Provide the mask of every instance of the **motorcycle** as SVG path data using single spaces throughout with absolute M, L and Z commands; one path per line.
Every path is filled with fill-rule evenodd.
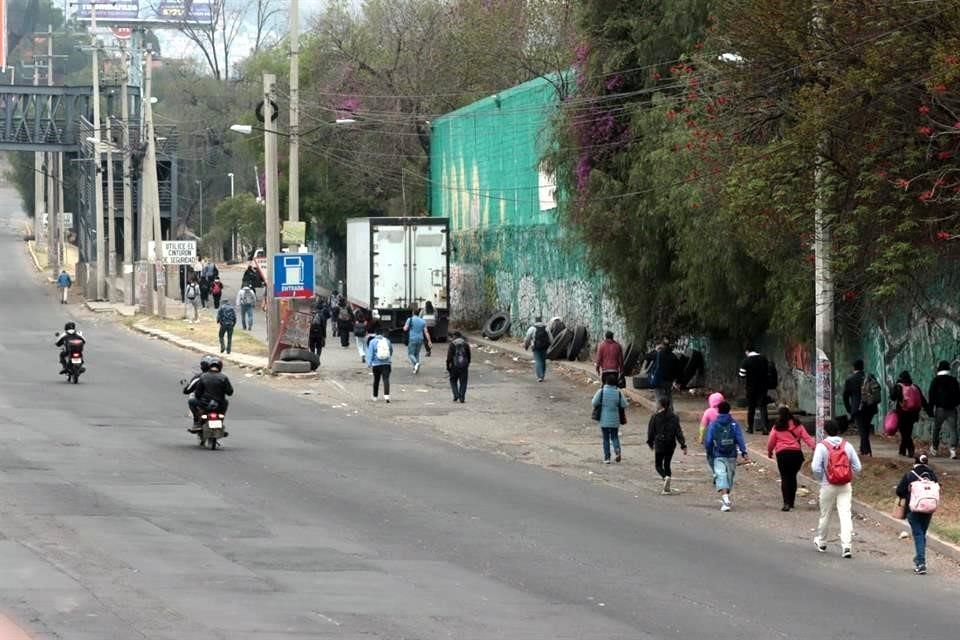
M 66 354 L 65 363 L 65 371 L 61 374 L 67 376 L 68 383 L 72 382 L 77 385 L 81 373 L 85 372 L 83 356 L 82 346 L 72 346 L 69 342 L 65 347 Z M 60 334 L 56 332 L 55 336 L 59 339 Z
M 225 415 L 217 410 L 210 410 L 201 415 L 200 429 L 196 432 L 199 439 L 199 444 L 201 447 L 208 446 L 212 450 L 217 449 L 220 445 L 219 441 L 228 435 L 225 429 Z

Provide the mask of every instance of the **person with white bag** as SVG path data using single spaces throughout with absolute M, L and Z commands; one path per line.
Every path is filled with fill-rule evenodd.
M 905 517 L 911 528 L 915 547 L 914 570 L 917 575 L 924 575 L 927 571 L 925 559 L 926 535 L 933 513 L 938 509 L 940 498 L 940 487 L 936 475 L 928 465 L 928 455 L 920 454 L 915 457 L 915 465 L 903 476 L 896 489 L 896 494 L 899 499 L 898 504 L 905 509 Z

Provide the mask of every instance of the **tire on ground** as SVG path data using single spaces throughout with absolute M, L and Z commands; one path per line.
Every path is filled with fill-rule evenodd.
M 572 340 L 574 332 L 569 329 L 563 329 L 547 349 L 546 355 L 548 359 L 554 360 L 558 360 L 566 357 L 567 351 Z
M 511 320 L 508 314 L 503 312 L 497 312 L 490 317 L 485 324 L 483 330 L 483 335 L 492 340 L 497 340 L 506 334 L 509 330 L 511 326 Z
M 567 359 L 574 362 L 587 344 L 588 336 L 587 328 L 583 326 L 578 326 L 574 331 L 573 336 L 568 349 L 567 355 Z
M 635 345 L 631 343 L 628 346 L 625 353 L 623 374 L 626 376 L 631 376 L 636 369 L 642 356 L 640 352 L 639 348 L 635 348 Z
M 287 361 L 278 360 L 274 362 L 272 371 L 275 373 L 296 374 L 308 373 L 313 370 L 313 366 L 311 362 L 305 360 Z
M 551 318 L 547 324 L 547 329 L 551 342 L 555 340 L 566 328 L 564 321 L 559 317 L 556 316 Z
M 278 359 L 282 361 L 293 361 L 304 360 L 309 361 L 317 356 L 307 349 L 299 348 L 288 348 L 281 351 Z

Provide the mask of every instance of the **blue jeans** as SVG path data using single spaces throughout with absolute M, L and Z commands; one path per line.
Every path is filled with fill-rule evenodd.
M 604 460 L 610 460 L 611 456 L 611 443 L 615 453 L 619 453 L 621 449 L 621 446 L 619 438 L 619 427 L 603 427 L 602 432 L 603 440 L 602 444 L 603 448 Z
M 907 515 L 907 520 L 910 525 L 915 547 L 915 553 L 914 562 L 915 566 L 925 565 L 926 533 L 932 518 L 932 514 L 917 513 L 910 511 Z
M 231 353 L 232 345 L 233 325 L 227 326 L 221 325 L 219 331 L 219 339 L 221 352 Z
M 714 459 L 714 469 L 715 485 L 717 490 L 731 490 L 733 486 L 737 462 L 736 458 L 730 458 L 718 457 Z
M 410 341 L 408 344 L 408 358 L 412 366 L 416 366 L 419 362 L 420 348 L 421 350 L 424 341 Z
M 241 316 L 242 328 L 245 330 L 252 330 L 253 326 L 253 304 L 241 304 Z
M 533 350 L 535 376 L 540 380 L 545 379 L 546 363 L 546 350 Z

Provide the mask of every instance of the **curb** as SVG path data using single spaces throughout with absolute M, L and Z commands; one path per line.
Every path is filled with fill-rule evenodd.
M 182 338 L 168 332 L 144 326 L 138 323 L 130 325 L 134 331 L 168 342 L 185 349 L 205 354 L 216 353 L 218 348 Z M 244 358 L 239 358 L 232 354 L 219 354 L 222 359 L 233 363 L 242 368 L 267 371 L 267 358 L 242 354 Z
M 29 254 L 38 273 L 43 273 L 44 269 L 40 265 L 39 260 L 36 254 L 34 247 L 34 241 L 29 239 L 26 243 Z
M 854 512 L 875 520 L 892 531 L 901 532 L 909 529 L 906 523 L 866 503 L 854 498 L 853 502 Z M 927 532 L 927 546 L 960 565 L 960 546 L 944 540 L 932 532 Z M 748 446 L 748 452 L 753 461 L 776 470 L 777 466 L 775 461 L 767 458 L 765 450 L 759 450 Z M 804 474 L 798 474 L 798 478 L 816 487 L 820 487 L 820 482 L 811 477 Z

